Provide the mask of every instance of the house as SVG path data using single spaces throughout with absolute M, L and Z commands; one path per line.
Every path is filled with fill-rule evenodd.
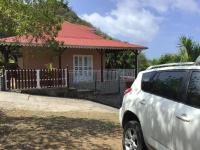
M 105 53 L 115 52 L 130 50 L 134 51 L 136 55 L 136 60 L 132 62 L 134 62 L 136 67 L 135 70 L 137 74 L 137 66 L 138 64 L 137 57 L 140 51 L 146 49 L 146 47 L 134 44 L 132 44 L 115 40 L 108 40 L 96 34 L 94 29 L 87 26 L 74 24 L 65 21 L 62 25 L 62 27 L 58 34 L 56 38 L 57 41 L 63 42 L 64 46 L 63 47 L 64 50 L 60 58 L 49 48 L 44 46 L 41 40 L 36 41 L 27 36 L 15 37 L 11 37 L 0 39 L 0 47 L 5 50 L 13 46 L 20 46 L 21 54 L 22 52 L 22 57 L 18 60 L 18 64 L 20 68 L 27 69 L 38 69 L 45 68 L 45 65 L 52 63 L 54 68 L 59 68 L 57 67 L 65 68 L 69 65 L 69 69 L 75 72 L 76 79 L 83 80 L 89 80 L 92 78 L 94 70 L 101 70 L 102 73 L 105 67 Z M 101 75 L 102 80 L 104 79 L 101 73 Z

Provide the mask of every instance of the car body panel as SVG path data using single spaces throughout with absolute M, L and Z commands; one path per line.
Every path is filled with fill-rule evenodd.
M 187 74 L 195 70 L 200 70 L 200 66 L 180 66 L 176 67 L 166 67 L 153 69 L 145 71 L 139 73 L 138 76 L 132 86 L 132 91 L 128 93 L 124 96 L 122 106 L 120 109 L 120 123 L 122 124 L 125 112 L 131 112 L 137 116 L 140 122 L 142 130 L 146 145 L 151 149 L 166 150 L 198 150 L 200 146 L 200 135 L 198 131 L 200 126 L 200 109 L 192 107 L 187 105 L 184 100 L 181 102 L 161 97 L 157 95 L 145 92 L 141 90 L 141 82 L 143 73 L 154 71 L 183 70 L 187 70 Z M 189 77 L 184 79 L 183 88 L 186 88 L 187 84 L 189 81 Z M 180 98 L 183 98 L 186 92 L 183 90 Z

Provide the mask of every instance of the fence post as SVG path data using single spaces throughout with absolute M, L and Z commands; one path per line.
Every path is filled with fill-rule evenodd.
M 94 80 L 95 84 L 94 87 L 95 85 L 94 90 L 96 93 L 97 89 L 97 72 L 95 70 L 94 75 Z
M 67 66 L 67 82 L 66 80 L 67 84 L 68 89 L 70 85 L 69 84 L 70 75 L 69 74 L 69 66 Z
M 121 89 L 121 81 L 119 80 L 121 80 L 119 71 L 118 74 L 118 91 L 120 95 Z
M 68 78 L 67 80 L 68 76 L 68 71 L 67 70 L 69 69 L 64 69 L 65 75 L 65 86 L 68 87 Z
M 36 70 L 36 75 L 37 87 L 36 88 L 40 89 L 41 88 L 40 83 L 40 70 Z
M 4 67 L 3 74 L 3 82 L 4 86 L 3 84 L 3 90 L 6 91 L 7 91 L 8 87 L 7 86 L 7 69 L 6 71 Z

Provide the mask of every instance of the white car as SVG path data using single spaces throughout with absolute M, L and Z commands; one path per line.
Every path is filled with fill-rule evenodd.
M 200 150 L 200 66 L 196 65 L 193 63 L 176 63 L 174 64 L 170 64 L 153 66 L 144 71 L 139 73 L 131 88 L 127 89 L 124 96 L 122 106 L 120 109 L 120 122 L 123 128 L 123 146 L 124 150 L 143 150 L 147 149 L 168 150 Z

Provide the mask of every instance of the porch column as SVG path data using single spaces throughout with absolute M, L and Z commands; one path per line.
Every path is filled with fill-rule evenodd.
M 58 57 L 58 68 L 61 69 L 62 69 L 62 54 L 59 54 Z
M 8 53 L 9 47 L 7 46 L 5 46 L 3 50 L 4 61 L 5 65 L 4 63 L 5 67 L 6 68 L 7 68 L 9 61 L 9 51 Z
M 104 63 L 103 60 L 104 62 L 103 57 L 105 52 L 103 51 L 105 50 L 101 50 L 100 52 L 101 58 L 101 82 L 105 81 L 104 80 L 103 73 L 104 66 L 103 68 Z
M 61 69 L 62 69 L 63 65 L 62 67 L 62 55 L 66 49 L 65 49 L 61 47 L 59 47 L 58 52 L 59 50 L 58 57 L 58 68 Z
M 135 79 L 136 79 L 138 72 L 139 68 L 138 67 L 138 59 L 139 51 L 137 50 L 134 51 L 135 57 L 134 63 L 135 69 Z

